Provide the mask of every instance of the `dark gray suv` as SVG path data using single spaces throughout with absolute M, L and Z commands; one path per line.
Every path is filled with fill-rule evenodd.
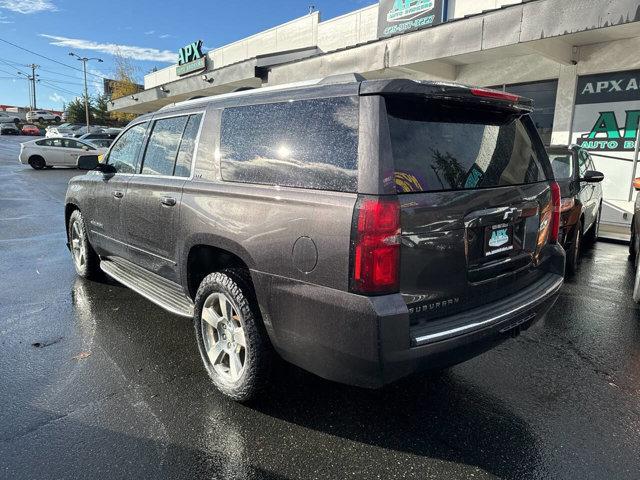
M 102 163 L 89 156 L 80 158 L 78 167 L 94 171 L 70 180 L 66 201 L 66 220 L 69 244 L 78 275 L 94 277 L 99 269 L 169 311 L 193 319 L 200 355 L 215 386 L 229 397 L 242 401 L 253 397 L 267 381 L 273 354 L 327 379 L 365 387 L 378 387 L 420 370 L 446 367 L 473 357 L 539 320 L 550 309 L 562 284 L 565 258 L 558 242 L 560 194 L 546 152 L 529 117 L 531 101 L 509 94 L 453 84 L 402 80 L 365 80 L 328 79 L 303 85 L 261 89 L 187 101 L 138 118 L 118 136 Z

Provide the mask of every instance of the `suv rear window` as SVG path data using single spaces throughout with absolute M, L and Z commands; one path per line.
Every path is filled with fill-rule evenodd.
M 221 166 L 222 178 L 227 181 L 350 192 L 355 192 L 357 187 L 358 117 L 358 99 L 353 97 L 335 97 L 337 98 L 316 99 L 228 108 L 223 111 L 221 130 Z
M 543 147 L 533 127 L 514 115 L 492 110 L 471 108 L 458 103 L 435 101 L 417 101 L 413 99 L 386 99 L 392 148 L 395 166 L 395 181 L 397 193 L 407 193 L 470 189 L 524 184 L 548 180 L 543 165 L 545 155 Z

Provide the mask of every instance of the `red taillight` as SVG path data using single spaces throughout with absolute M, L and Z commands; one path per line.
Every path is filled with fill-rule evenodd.
M 353 267 L 351 287 L 354 292 L 365 294 L 383 294 L 397 292 L 399 287 L 400 233 L 400 207 L 397 197 L 388 198 L 360 198 L 356 207 L 354 222 L 352 256 L 352 263 Z
M 551 184 L 552 209 L 551 226 L 549 235 L 549 239 L 551 243 L 557 243 L 559 236 L 560 222 L 561 200 L 561 192 L 558 183 L 554 181 Z
M 472 95 L 480 97 L 509 101 L 509 102 L 516 103 L 520 100 L 520 96 L 496 90 L 481 88 L 472 88 L 471 91 Z

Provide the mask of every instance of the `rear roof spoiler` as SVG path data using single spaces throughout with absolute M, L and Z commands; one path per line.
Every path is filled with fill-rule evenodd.
M 465 99 L 475 103 L 494 106 L 516 110 L 525 113 L 533 112 L 533 100 L 527 98 L 501 91 L 475 87 L 449 82 L 425 81 L 419 81 L 404 79 L 392 79 L 390 80 L 364 80 L 360 86 L 360 95 L 392 95 L 419 96 L 438 99 Z

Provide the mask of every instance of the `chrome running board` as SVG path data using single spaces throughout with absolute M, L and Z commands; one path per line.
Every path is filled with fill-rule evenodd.
M 106 274 L 169 312 L 182 316 L 192 318 L 194 306 L 190 298 L 186 296 L 178 284 L 163 278 L 119 257 L 108 257 L 101 259 L 100 267 Z

